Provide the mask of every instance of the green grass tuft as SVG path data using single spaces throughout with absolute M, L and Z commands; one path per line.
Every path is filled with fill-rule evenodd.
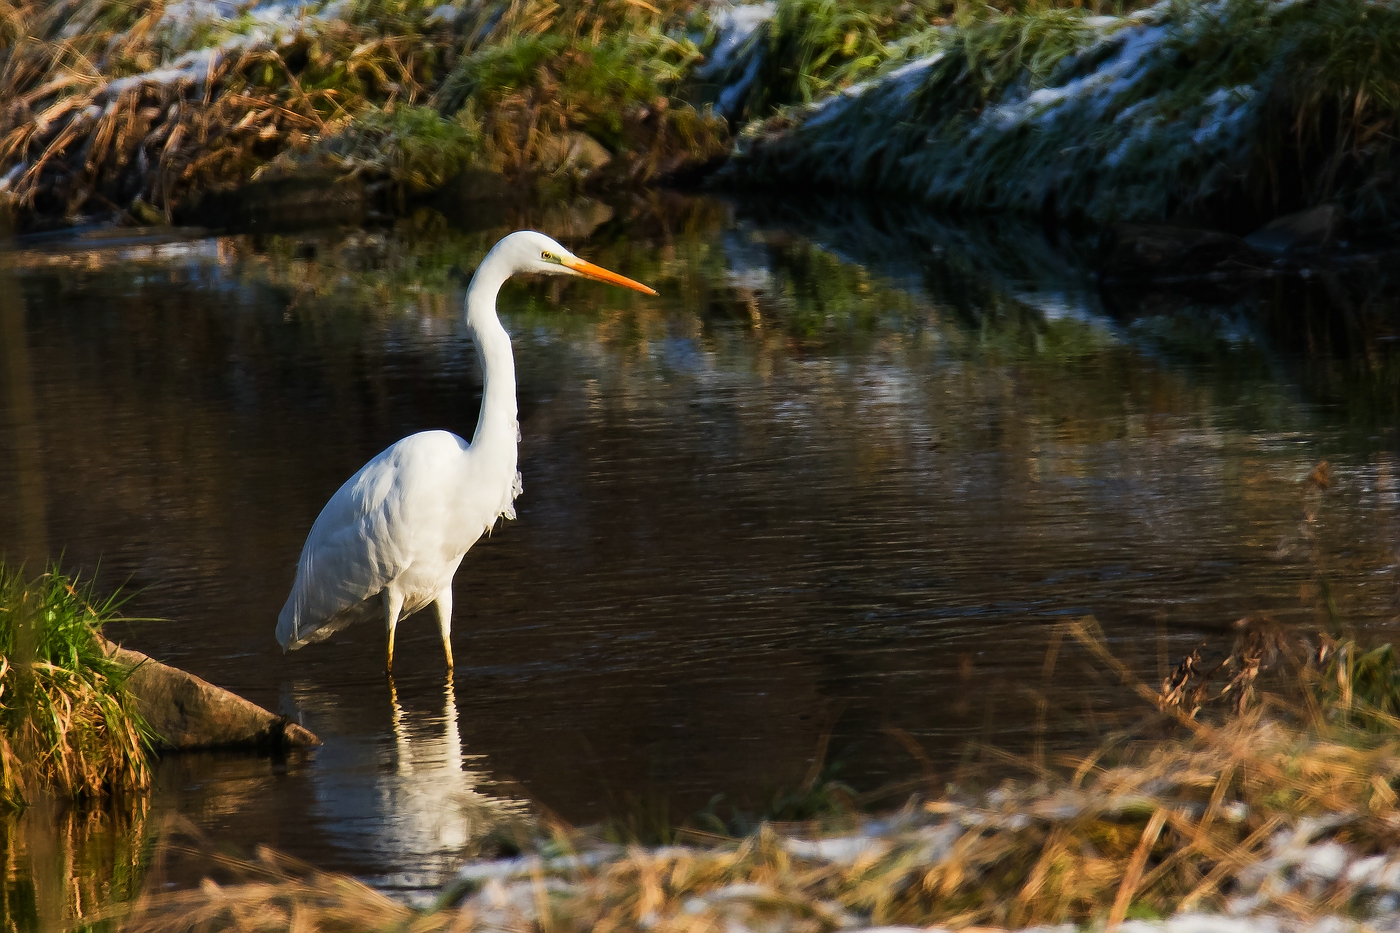
M 786 104 L 809 103 L 870 73 L 888 60 L 893 52 L 888 46 L 928 16 L 936 14 L 929 4 L 911 5 L 885 0 L 870 4 L 853 4 L 836 0 L 781 0 L 767 29 L 764 60 L 747 107 L 750 115 L 765 115 Z
M 1320 707 L 1332 718 L 1375 730 L 1393 732 L 1400 723 L 1400 657 L 1392 644 L 1386 643 L 1367 650 L 1350 639 L 1326 648 L 1326 660 L 1317 676 L 1314 688 Z
M 404 105 L 391 109 L 370 108 L 356 115 L 342 130 L 320 142 L 312 151 L 312 158 L 324 158 L 349 176 L 364 172 L 390 176 L 414 191 L 425 191 L 438 188 L 480 159 L 486 145 L 479 119 L 475 120 L 472 108 L 464 108 L 455 119 L 444 118 L 434 107 Z
M 147 755 L 153 737 L 125 686 L 127 671 L 105 656 L 100 629 L 117 615 L 119 597 L 98 598 L 91 582 L 83 584 L 54 568 L 32 579 L 0 562 L 0 808 L 17 808 L 43 787 L 72 801 L 97 800 L 119 792 L 146 788 L 150 779 Z

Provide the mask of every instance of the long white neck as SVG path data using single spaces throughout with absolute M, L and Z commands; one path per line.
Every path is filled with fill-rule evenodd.
M 483 376 L 483 395 L 479 419 L 471 444 L 472 453 L 508 459 L 511 471 L 515 468 L 518 431 L 515 371 L 510 339 L 496 315 L 496 300 L 500 287 L 512 271 L 494 250 L 478 268 L 468 288 L 466 300 L 466 322 L 476 348 Z

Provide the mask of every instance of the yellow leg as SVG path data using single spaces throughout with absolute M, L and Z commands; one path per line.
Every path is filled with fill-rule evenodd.
M 402 609 L 403 601 L 402 596 L 393 591 L 392 588 L 386 588 L 384 595 L 387 630 L 387 645 L 386 672 L 392 674 L 393 656 L 395 630 Z
M 451 620 L 453 601 L 450 585 L 439 594 L 435 601 L 435 607 L 438 617 L 447 666 L 450 672 L 454 667 L 454 663 L 451 642 Z

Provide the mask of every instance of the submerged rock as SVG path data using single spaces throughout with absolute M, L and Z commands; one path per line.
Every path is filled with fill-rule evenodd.
M 1220 270 L 1230 263 L 1238 267 L 1255 253 L 1250 244 L 1243 239 L 1224 232 L 1165 225 L 1122 224 L 1113 227 L 1109 235 L 1109 246 L 1105 253 L 1103 272 L 1107 277 L 1122 279 L 1157 278 L 1164 276 L 1194 276 Z
M 1279 217 L 1244 238 L 1251 247 L 1264 252 L 1282 254 L 1304 249 L 1322 248 L 1334 244 L 1345 220 L 1344 212 L 1334 204 L 1323 204 L 1311 209 Z
M 315 746 L 322 743 L 314 734 L 285 717 L 274 714 L 241 697 L 190 674 L 155 660 L 140 652 L 107 643 L 108 655 L 130 670 L 126 686 L 136 698 L 139 711 L 160 739 L 160 750 L 175 751 L 229 747 L 248 747 L 274 749 Z

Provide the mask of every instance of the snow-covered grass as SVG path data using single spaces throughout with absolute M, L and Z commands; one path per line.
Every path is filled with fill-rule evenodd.
M 635 185 L 697 172 L 724 158 L 730 127 L 755 118 L 739 141 L 733 176 L 885 192 L 954 208 L 1009 210 L 1092 220 L 1186 220 L 1244 232 L 1279 214 L 1333 201 L 1365 225 L 1394 220 L 1397 120 L 1400 115 L 1400 8 L 1395 0 L 1167 0 L 1127 14 L 1134 4 L 1048 2 L 779 0 L 734 8 L 698 0 L 496 0 L 313 0 L 294 2 L 211 0 L 34 0 L 0 8 L 0 197 L 27 223 L 95 215 L 167 220 L 197 192 L 271 174 L 370 175 L 413 191 L 433 188 L 467 165 L 558 192 L 582 186 Z M 588 160 L 560 159 L 560 152 L 586 151 Z
M 990 11 L 905 41 L 925 56 L 872 82 L 859 96 L 781 115 L 748 131 L 733 171 L 743 178 L 812 178 L 836 186 L 883 190 L 953 207 L 1047 212 L 1097 221 L 1187 219 L 1247 230 L 1269 217 L 1329 201 L 1342 204 L 1355 220 L 1380 224 L 1395 219 L 1396 130 L 1400 125 L 1400 7 L 1391 2 L 1290 3 L 1279 0 L 1163 0 L 1152 8 L 1122 17 L 1090 16 L 1074 10 L 1039 9 L 1009 14 Z

